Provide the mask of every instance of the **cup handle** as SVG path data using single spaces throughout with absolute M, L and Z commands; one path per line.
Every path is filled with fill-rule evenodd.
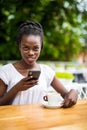
M 48 99 L 47 95 L 43 97 L 44 101 L 48 101 Z

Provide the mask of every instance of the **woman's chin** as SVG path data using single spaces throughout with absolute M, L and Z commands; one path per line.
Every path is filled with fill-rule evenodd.
M 30 66 L 34 65 L 35 63 L 35 61 L 29 61 L 26 63 Z

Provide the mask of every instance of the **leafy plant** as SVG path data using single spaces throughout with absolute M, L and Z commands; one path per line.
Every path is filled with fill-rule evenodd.
M 78 1 L 74 0 L 35 0 L 27 0 L 25 3 L 25 0 L 14 0 L 16 1 L 8 0 L 1 0 L 0 3 L 0 17 L 1 15 L 0 24 L 0 60 L 16 60 L 20 59 L 20 55 L 17 47 L 16 46 L 16 41 L 17 29 L 19 25 L 23 22 L 27 20 L 37 21 L 41 23 L 43 27 L 44 31 L 44 44 L 45 42 L 44 48 L 39 59 L 42 60 L 65 61 L 71 61 L 77 56 L 81 49 L 83 45 L 87 44 L 87 39 L 86 35 L 87 25 L 86 19 L 87 15 L 87 11 L 85 9 L 82 13 L 79 9 L 78 6 L 81 2 L 79 3 Z M 85 38 L 85 42 L 84 44 L 84 40 Z M 82 36 L 85 35 L 85 37 Z M 82 38 L 83 40 L 80 39 Z
M 74 78 L 73 74 L 65 72 L 56 72 L 56 76 L 59 78 L 71 79 L 75 79 Z

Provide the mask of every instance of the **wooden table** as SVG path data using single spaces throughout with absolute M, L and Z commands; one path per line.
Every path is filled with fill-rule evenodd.
M 52 109 L 48 109 L 43 107 L 42 104 L 25 105 L 9 106 L 0 106 L 0 130 L 87 130 L 87 100 L 78 100 L 77 104 L 73 107 L 65 109 L 63 108 Z

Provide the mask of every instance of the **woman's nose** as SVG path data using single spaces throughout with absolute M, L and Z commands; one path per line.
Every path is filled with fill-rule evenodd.
M 28 53 L 29 55 L 33 55 L 34 53 L 34 51 L 33 50 L 29 50 Z

